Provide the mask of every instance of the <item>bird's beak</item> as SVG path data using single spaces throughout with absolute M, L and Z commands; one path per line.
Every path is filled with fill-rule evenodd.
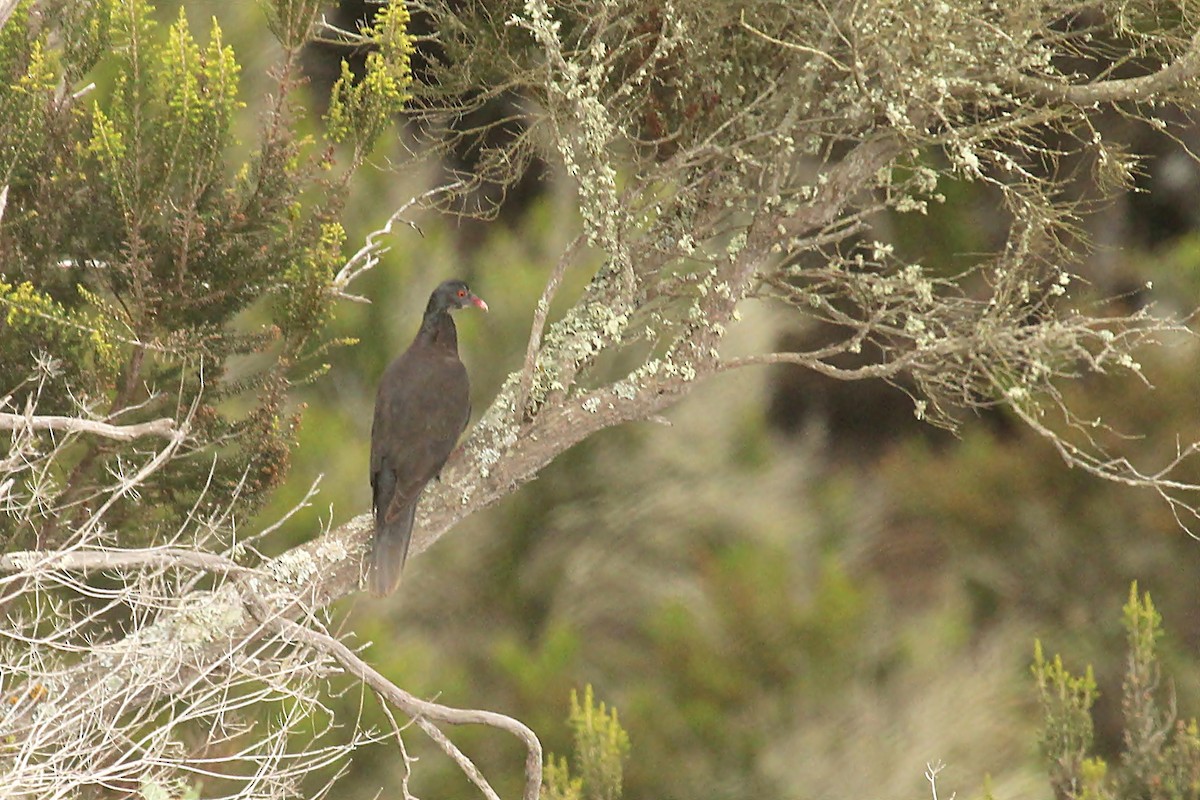
M 471 302 L 478 308 L 487 313 L 489 309 L 487 303 L 481 298 L 473 294 L 472 294 L 470 298 Z

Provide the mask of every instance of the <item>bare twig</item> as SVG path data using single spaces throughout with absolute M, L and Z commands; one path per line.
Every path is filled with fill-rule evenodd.
M 789 49 L 809 54 L 823 59 L 844 73 L 851 73 L 850 68 L 826 52 L 815 48 L 779 39 L 768 34 L 750 25 L 745 18 L 745 10 L 743 9 L 740 14 L 739 23 L 747 31 L 764 40 Z
M 375 692 L 376 697 L 382 710 L 389 722 L 403 761 L 403 773 L 401 777 L 401 789 L 404 800 L 417 800 L 410 790 L 409 783 L 412 773 L 412 766 L 418 759 L 409 755 L 403 739 L 401 728 L 397 722 L 389 704 L 383 696 Z
M 934 762 L 930 762 L 926 764 L 925 778 L 929 782 L 932 796 L 932 800 L 938 800 L 937 785 L 937 776 L 944 770 L 945 766 L 941 760 Z M 955 800 L 956 793 L 951 795 L 950 800 Z
M 1130 78 L 1109 80 L 1080 85 L 1062 84 L 1014 72 L 1008 74 L 1007 79 L 1015 88 L 1034 95 L 1048 102 L 1086 106 L 1099 103 L 1111 103 L 1129 100 L 1144 100 L 1165 94 L 1200 76 L 1200 30 L 1193 37 L 1188 48 L 1179 58 L 1153 74 Z
M 490 784 L 475 765 L 440 729 L 427 719 L 420 717 L 416 717 L 415 722 L 459 767 L 469 779 L 481 792 L 489 800 L 500 800 L 498 795 Z M 530 797 L 527 790 L 525 798 Z
M 160 436 L 169 438 L 177 434 L 175 421 L 169 418 L 163 418 L 144 423 L 121 426 L 77 417 L 28 415 L 0 412 L 0 430 L 47 430 L 71 433 L 87 433 L 119 441 L 128 441 L 145 436 Z
M 235 547 L 249 547 L 277 530 L 302 510 L 311 506 L 311 501 L 319 492 L 319 486 L 324 477 L 323 472 L 313 480 L 303 497 L 293 505 L 275 521 L 250 536 L 238 541 L 230 548 L 231 552 Z
M 330 289 L 336 296 L 356 302 L 369 303 L 369 299 L 346 292 L 350 283 L 373 268 L 378 264 L 380 256 L 389 250 L 378 241 L 381 237 L 392 234 L 395 224 L 403 222 L 420 234 L 420 229 L 414 222 L 403 217 L 415 206 L 434 196 L 456 191 L 463 186 L 463 181 L 459 180 L 432 188 L 408 200 L 394 211 L 383 226 L 366 235 L 363 245 L 343 265 L 330 284 Z
M 108 495 L 104 502 L 97 508 L 80 528 L 80 536 L 86 536 L 103 524 L 104 515 L 117 501 L 135 491 L 137 487 L 169 461 L 188 436 L 191 413 L 180 427 L 171 434 L 170 442 L 132 476 L 120 476 L 120 482 Z M 198 402 L 191 409 L 193 414 Z
M 723 372 L 753 366 L 791 364 L 805 367 L 831 378 L 850 381 L 855 380 L 889 378 L 905 373 L 917 359 L 913 356 L 902 357 L 892 361 L 867 365 L 855 368 L 842 368 L 829 364 L 820 357 L 807 353 L 793 353 L 783 352 L 745 356 L 722 361 L 717 370 Z
M 187 567 L 220 574 L 254 573 L 252 568 L 242 566 L 223 556 L 177 547 L 162 547 L 139 549 L 76 549 L 61 551 L 19 551 L 0 556 L 0 572 L 26 572 L 33 574 L 48 570 L 61 570 L 67 572 L 89 573 L 108 570 L 154 569 L 174 567 Z
M 20 0 L 0 0 L 0 30 L 6 25 L 13 12 L 19 4 Z
M 524 800 L 539 800 L 543 759 L 541 743 L 534 732 L 521 722 L 505 715 L 490 711 L 455 708 L 420 699 L 401 689 L 364 661 L 341 641 L 325 633 L 305 627 L 269 610 L 260 600 L 250 594 L 249 600 L 252 611 L 264 624 L 281 632 L 293 640 L 307 644 L 334 657 L 345 669 L 368 685 L 371 689 L 410 717 L 447 752 L 490 800 L 500 800 L 477 769 L 432 723 L 438 721 L 455 725 L 480 724 L 506 731 L 519 739 L 527 748 Z

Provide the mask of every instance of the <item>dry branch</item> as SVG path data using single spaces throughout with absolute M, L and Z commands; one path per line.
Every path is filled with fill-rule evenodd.
M 402 222 L 420 234 L 417 224 L 404 216 L 414 208 L 436 196 L 451 194 L 462 187 L 462 181 L 456 181 L 432 188 L 410 199 L 397 208 L 382 226 L 366 235 L 364 243 L 343 265 L 330 283 L 330 290 L 338 297 L 355 302 L 370 303 L 368 298 L 348 293 L 347 289 L 353 281 L 376 266 L 381 256 L 390 249 L 379 241 L 383 237 L 392 234 L 396 225 Z
M 56 551 L 19 551 L 0 556 L 0 572 L 24 572 L 33 575 L 45 570 L 58 570 L 83 574 L 109 570 L 154 570 L 171 567 L 184 567 L 220 574 L 238 574 L 254 571 L 222 556 L 179 547 L 162 547 L 141 549 L 76 549 Z
M 119 441 L 128 441 L 145 436 L 172 437 L 176 431 L 176 422 L 169 418 L 161 418 L 150 422 L 121 426 L 77 417 L 28 415 L 0 412 L 0 430 L 16 430 L 53 431 L 67 433 L 85 433 Z
M 1008 74 L 1008 79 L 1017 90 L 1032 94 L 1044 101 L 1052 103 L 1066 103 L 1077 106 L 1085 106 L 1126 101 L 1144 101 L 1167 94 L 1200 77 L 1200 31 L 1191 40 L 1187 49 L 1179 58 L 1152 74 L 1131 78 L 1107 80 L 1077 85 L 1056 82 L 1015 72 Z
M 259 602 L 252 602 L 256 616 L 265 624 L 276 629 L 291 639 L 309 644 L 333 656 L 346 670 L 365 683 L 378 694 L 417 722 L 491 799 L 495 794 L 473 763 L 428 722 L 443 722 L 455 725 L 484 725 L 511 733 L 525 745 L 527 750 L 524 800 L 537 800 L 540 793 L 543 755 L 540 742 L 532 730 L 516 719 L 491 711 L 455 708 L 417 698 L 394 684 L 363 660 L 341 641 L 329 635 L 297 624 L 272 612 Z
M 543 290 L 534 311 L 530 334 L 527 344 L 524 364 L 521 371 L 520 386 L 516 407 L 523 411 L 527 406 L 530 392 L 534 379 L 542 341 L 550 308 L 565 273 L 583 240 L 582 234 L 569 244 L 561 255 Z
M 13 12 L 19 4 L 20 0 L 0 0 L 0 30 L 6 25 Z

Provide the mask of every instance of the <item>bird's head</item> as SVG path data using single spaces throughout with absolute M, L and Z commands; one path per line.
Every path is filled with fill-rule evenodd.
M 450 311 L 471 306 L 479 308 L 486 312 L 488 308 L 486 302 L 471 292 L 470 287 L 462 280 L 448 280 L 439 285 L 430 298 L 427 313 L 431 312 Z

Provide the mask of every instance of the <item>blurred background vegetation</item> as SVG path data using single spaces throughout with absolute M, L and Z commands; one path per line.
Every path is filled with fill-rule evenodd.
M 956 438 L 915 421 L 910 400 L 894 387 L 836 382 L 781 369 L 740 374 L 702 387 L 668 415 L 669 425 L 641 424 L 603 433 L 571 451 L 504 503 L 474 517 L 409 566 L 399 594 L 384 601 L 355 598 L 337 611 L 389 678 L 421 696 L 513 714 L 535 728 L 552 752 L 569 752 L 568 696 L 586 683 L 618 710 L 631 743 L 625 798 L 837 798 L 925 796 L 925 762 L 945 761 L 938 785 L 946 796 L 1047 797 L 1051 792 L 1038 742 L 1038 697 L 1030 673 L 1035 637 L 1076 671 L 1096 667 L 1096 751 L 1111 755 L 1121 747 L 1125 644 L 1120 611 L 1132 579 L 1154 596 L 1166 628 L 1160 651 L 1184 716 L 1200 710 L 1199 544 L 1181 531 L 1160 499 L 1069 471 L 1049 446 L 1002 417 L 968 419 Z M 385 364 L 409 343 L 430 289 L 447 276 L 467 278 L 493 313 L 460 319 L 460 341 L 478 410 L 520 362 L 537 296 L 572 226 L 572 196 L 556 175 L 537 173 L 489 224 L 423 215 L 419 232 L 401 227 L 384 262 L 355 288 L 373 304 L 339 306 L 332 334 L 360 340 L 331 354 L 331 371 L 295 397 L 303 419 L 289 477 L 257 519 L 240 521 L 248 533 L 281 517 L 321 475 L 320 493 L 263 547 L 274 553 L 369 509 L 366 456 L 375 383 Z M 1184 180 L 1162 178 L 1163 168 L 1179 169 L 1177 146 L 1130 130 L 1130 148 L 1150 155 L 1143 185 L 1102 212 L 1091 235 L 1103 246 L 1084 269 L 1099 296 L 1123 292 L 1126 302 L 1192 309 L 1200 287 L 1200 182 L 1186 158 Z M 1161 458 L 1196 428 L 1200 365 L 1195 342 L 1181 341 L 1142 360 L 1154 388 L 1093 380 L 1066 388 L 1082 410 L 1103 406 L 1115 428 L 1144 435 L 1129 447 L 1139 458 Z M 928 218 L 886 221 L 896 245 L 943 269 L 954 269 L 958 255 L 989 250 L 994 208 L 976 189 L 945 187 L 954 200 Z M 242 63 L 247 98 L 274 55 L 256 6 L 208 1 L 185 4 L 196 29 L 215 13 Z M 405 182 L 383 168 L 358 180 L 343 220 L 351 246 L 435 176 L 414 174 Z M 358 756 L 337 796 L 368 798 L 397 791 L 401 765 L 393 745 Z M 459 740 L 505 796 L 518 792 L 520 751 L 493 736 L 464 731 Z M 415 795 L 456 798 L 474 791 L 455 768 L 412 736 Z M 755 306 L 727 348 L 812 337 L 768 305 Z M 315 109 L 342 53 L 320 47 L 309 54 Z M 400 126 L 371 156 L 381 167 L 403 144 Z M 334 701 L 347 712 L 374 705 L 355 690 Z M 165 1 L 158 11 L 169 22 L 179 10 Z

